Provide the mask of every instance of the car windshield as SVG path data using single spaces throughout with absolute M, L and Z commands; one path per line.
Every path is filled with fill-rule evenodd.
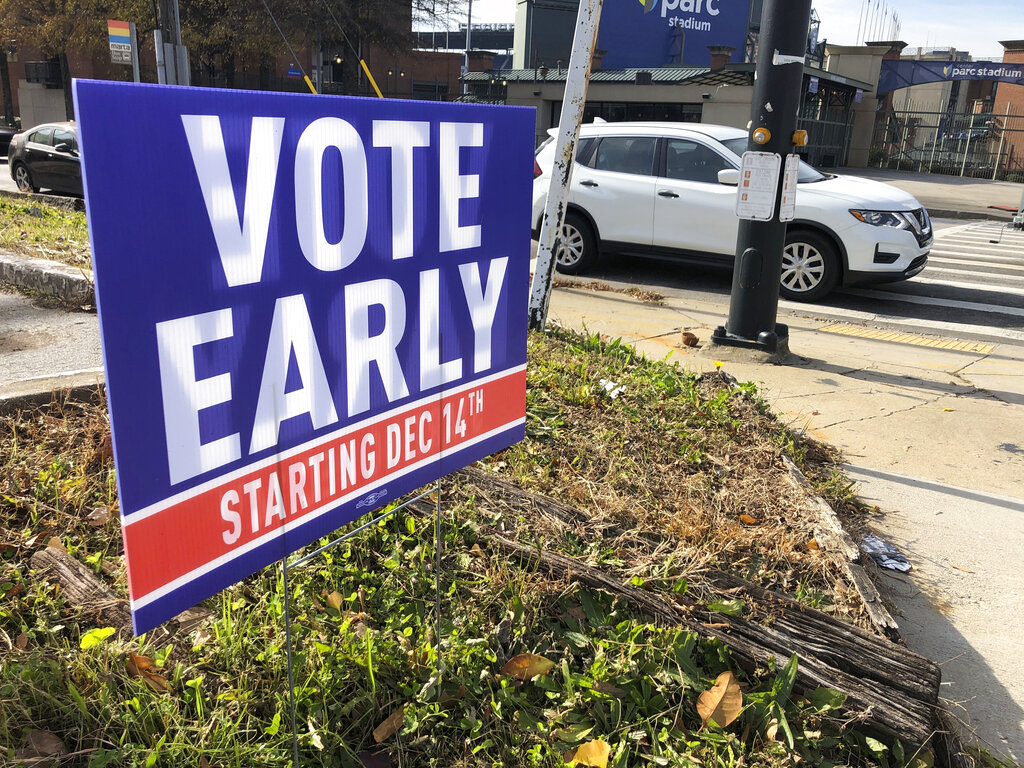
M 825 180 L 830 177 L 823 174 L 805 162 L 801 160 L 799 170 L 798 179 L 798 183 L 810 183 L 819 182 Z M 722 144 L 739 157 L 746 151 L 747 143 L 747 137 L 743 136 L 732 139 L 722 140 Z

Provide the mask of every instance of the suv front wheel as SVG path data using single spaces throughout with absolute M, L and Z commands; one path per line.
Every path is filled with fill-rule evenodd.
M 559 272 L 567 274 L 579 274 L 591 268 L 596 263 L 598 254 L 597 240 L 592 228 L 587 220 L 579 214 L 574 212 L 568 212 L 566 216 L 556 252 L 556 268 Z
M 797 229 L 787 232 L 782 261 L 782 269 L 780 281 L 780 295 L 784 298 L 797 301 L 812 302 L 822 299 L 838 284 L 841 270 L 839 258 L 836 248 L 827 238 L 813 231 Z

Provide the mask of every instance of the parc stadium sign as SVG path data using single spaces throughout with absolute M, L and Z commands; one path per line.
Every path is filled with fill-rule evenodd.
M 529 109 L 75 81 L 75 93 L 132 612 L 137 634 L 389 501 L 521 439 L 524 433 L 530 201 L 534 116 Z
M 966 62 L 946 61 L 897 60 L 882 62 L 878 88 L 879 95 L 903 88 L 927 83 L 958 80 L 971 80 L 994 81 L 1024 85 L 1024 65 L 989 61 Z

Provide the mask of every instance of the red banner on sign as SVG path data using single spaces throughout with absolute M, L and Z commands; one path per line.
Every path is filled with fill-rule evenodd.
M 138 608 L 202 574 L 313 519 L 340 504 L 363 497 L 368 511 L 380 505 L 374 491 L 389 481 L 522 422 L 522 394 L 526 386 L 524 367 L 465 386 L 441 398 L 430 398 L 324 437 L 267 461 L 141 511 L 124 521 L 125 546 L 133 553 L 128 572 L 133 608 Z

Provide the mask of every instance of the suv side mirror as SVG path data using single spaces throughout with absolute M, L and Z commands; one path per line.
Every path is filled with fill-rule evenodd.
M 740 178 L 740 171 L 737 169 L 733 169 L 723 169 L 718 172 L 718 182 L 723 185 L 738 186 Z

